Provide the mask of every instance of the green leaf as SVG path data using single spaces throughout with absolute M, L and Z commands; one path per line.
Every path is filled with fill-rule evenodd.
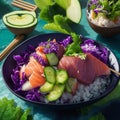
M 68 7 L 69 5 L 70 7 L 71 0 L 55 0 L 56 3 L 64 9 L 66 10 Z
M 52 5 L 54 3 L 53 0 L 34 0 L 35 4 L 40 8 L 38 9 L 42 9 L 49 5 Z
M 72 38 L 73 42 L 69 45 L 68 46 L 66 50 L 65 55 L 69 55 L 67 56 L 71 55 L 70 56 L 73 54 L 74 56 L 74 53 L 79 53 L 77 54 L 82 53 L 82 48 L 81 50 L 80 44 L 82 41 L 79 35 L 75 34 L 76 33 L 71 33 Z
M 54 20 L 54 16 L 56 15 L 60 15 L 58 14 L 65 16 L 65 14 L 66 14 L 64 10 L 56 4 L 52 4 L 54 5 L 47 6 L 41 10 L 40 14 L 40 18 L 47 21 L 48 22 L 53 22 Z
M 21 120 L 32 120 L 32 116 L 30 116 L 29 112 L 30 114 L 30 109 L 27 109 L 23 114 L 20 119 Z
M 69 32 L 62 28 L 61 27 L 60 25 L 56 25 L 55 23 L 49 23 L 45 25 L 44 24 L 44 29 L 51 30 L 62 33 L 69 34 Z
M 44 29 L 51 30 L 59 32 L 66 34 L 70 34 L 72 31 L 67 21 L 67 18 L 66 18 L 61 15 L 55 15 L 52 23 L 49 23 L 44 26 Z
M 30 114 L 30 110 L 27 110 L 23 111 L 21 107 L 17 107 L 15 102 L 13 101 L 15 100 L 9 100 L 6 98 L 4 98 L 0 100 L 0 120 L 28 120 L 29 114 Z

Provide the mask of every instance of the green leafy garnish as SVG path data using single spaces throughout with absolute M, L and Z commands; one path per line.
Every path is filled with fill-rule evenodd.
M 6 98 L 2 98 L 0 101 L 0 120 L 32 120 L 32 118 L 30 114 L 30 109 L 28 109 L 24 111 L 23 111 L 21 107 L 17 107 L 15 102 L 13 101 L 15 100 L 9 100 Z
M 66 49 L 65 55 L 74 56 L 74 54 L 78 54 L 79 55 L 80 54 L 81 56 L 82 50 L 80 46 L 80 45 L 82 41 L 79 35 L 75 34 L 76 33 L 71 33 L 72 38 L 73 42 L 69 45 L 68 46 Z M 84 54 L 83 53 L 83 55 L 84 55 Z
M 55 15 L 54 18 L 53 22 L 49 23 L 44 26 L 44 29 L 56 31 L 67 34 L 70 34 L 72 32 L 71 28 L 68 23 L 67 21 L 68 19 L 60 15 Z

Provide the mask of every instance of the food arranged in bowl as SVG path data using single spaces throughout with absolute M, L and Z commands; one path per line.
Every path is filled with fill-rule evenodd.
M 87 18 L 90 25 L 95 31 L 105 36 L 105 35 L 107 36 L 111 35 L 110 36 L 117 34 L 119 34 L 120 32 L 119 28 L 120 26 L 120 7 L 119 9 L 120 4 L 119 0 L 113 1 L 115 0 L 89 0 L 87 6 Z
M 37 23 L 37 17 L 35 12 L 28 11 L 22 10 L 20 11 L 15 11 L 8 13 L 3 16 L 3 21 L 4 23 L 10 31 L 17 35 L 26 34 L 27 34 L 33 31 Z
M 61 104 L 59 105 L 70 104 L 68 105 L 77 104 L 87 104 L 95 101 L 105 96 L 114 89 L 118 82 L 118 76 L 111 72 L 110 68 L 114 69 L 119 72 L 119 66 L 117 61 L 115 57 L 111 51 L 107 48 L 101 45 L 93 40 L 81 37 L 74 34 L 72 36 L 56 33 L 58 34 L 47 34 L 41 35 L 34 37 L 20 45 L 20 46 L 11 52 L 11 53 L 7 58 L 3 66 L 3 76 L 7 85 L 14 94 L 25 100 L 41 104 L 56 105 Z M 9 66 L 7 61 L 12 62 L 10 68 L 6 67 L 6 65 Z

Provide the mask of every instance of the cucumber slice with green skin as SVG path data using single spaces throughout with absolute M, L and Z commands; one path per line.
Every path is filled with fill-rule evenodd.
M 25 11 L 13 11 L 15 12 L 11 12 L 7 14 L 6 13 L 3 17 L 3 20 L 4 24 L 10 27 L 15 28 L 26 28 L 31 27 L 37 24 L 37 20 L 36 13 L 35 12 Z
M 29 14 L 14 14 L 16 15 L 11 15 L 6 17 L 7 22 L 12 25 L 18 26 L 22 26 L 31 24 L 34 20 L 35 18 L 34 19 L 33 15 Z
M 65 87 L 66 91 L 73 94 L 73 96 L 76 92 L 78 88 L 78 83 L 77 79 L 73 78 L 69 78 L 67 82 Z
M 52 84 L 55 84 L 56 80 L 56 72 L 54 68 L 50 66 L 48 66 L 44 68 L 44 71 L 45 77 L 47 81 L 48 82 Z
M 54 101 L 55 101 L 60 98 L 64 90 L 65 86 L 65 84 L 56 84 L 53 89 L 46 97 L 47 100 L 51 102 Z
M 46 83 L 42 85 L 39 90 L 41 91 L 39 92 L 47 93 L 51 91 L 53 88 L 54 86 L 55 85 L 48 82 L 44 82 Z
M 56 73 L 56 83 L 59 84 L 65 84 L 68 79 L 68 74 L 66 70 L 57 70 Z
M 46 54 L 47 60 L 48 58 L 49 65 L 53 66 L 58 64 L 58 60 L 59 62 L 58 58 L 55 53 L 48 53 L 50 54 Z

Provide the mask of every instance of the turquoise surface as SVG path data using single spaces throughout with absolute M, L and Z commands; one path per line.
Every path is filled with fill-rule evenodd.
M 36 106 L 32 104 L 26 102 L 18 98 L 10 92 L 3 81 L 2 72 L 2 65 L 4 61 L 4 59 L 1 63 L 0 61 L 0 99 L 4 97 L 8 97 L 10 99 L 14 99 L 18 106 L 20 106 L 24 109 L 31 108 L 31 112 L 34 120 L 57 120 L 61 119 L 62 120 L 66 119 L 73 120 L 89 120 L 89 117 L 98 113 L 99 112 L 104 111 L 107 107 L 111 107 L 110 105 L 114 103 L 111 103 L 117 101 L 119 104 L 119 101 L 120 95 L 116 95 L 115 92 L 114 90 L 109 97 L 110 97 L 109 101 L 105 99 L 101 101 L 99 106 L 99 102 L 98 104 L 96 104 L 92 105 L 91 108 L 90 112 L 85 115 L 82 115 L 81 117 L 80 110 L 74 111 L 58 112 L 60 113 L 54 111 L 54 112 L 49 110 L 45 110 L 39 106 Z M 82 17 L 81 21 L 79 25 L 73 25 L 73 30 L 74 28 L 75 32 L 83 35 L 86 37 L 91 38 L 99 42 L 100 42 L 106 46 L 110 49 L 111 49 L 118 59 L 119 63 L 120 61 L 120 35 L 118 35 L 112 38 L 104 38 L 93 31 L 88 24 L 87 20 L 86 19 L 86 8 L 87 0 L 80 0 L 82 9 Z M 0 0 L 0 52 L 12 41 L 15 36 L 15 35 L 8 30 L 5 26 L 2 21 L 2 16 L 10 11 L 19 10 L 19 8 L 17 8 L 11 5 L 12 0 Z M 32 36 L 45 33 L 49 33 L 52 31 L 47 31 L 43 29 L 43 25 L 45 24 L 45 21 L 40 20 L 38 15 L 38 23 L 34 31 L 28 35 L 26 39 Z M 30 0 L 25 0 L 32 3 L 34 2 Z M 116 89 L 120 91 L 119 88 L 119 84 Z M 118 120 L 120 119 L 120 117 L 118 117 Z M 114 96 L 115 94 L 115 98 Z M 111 120 L 113 120 L 112 118 Z

